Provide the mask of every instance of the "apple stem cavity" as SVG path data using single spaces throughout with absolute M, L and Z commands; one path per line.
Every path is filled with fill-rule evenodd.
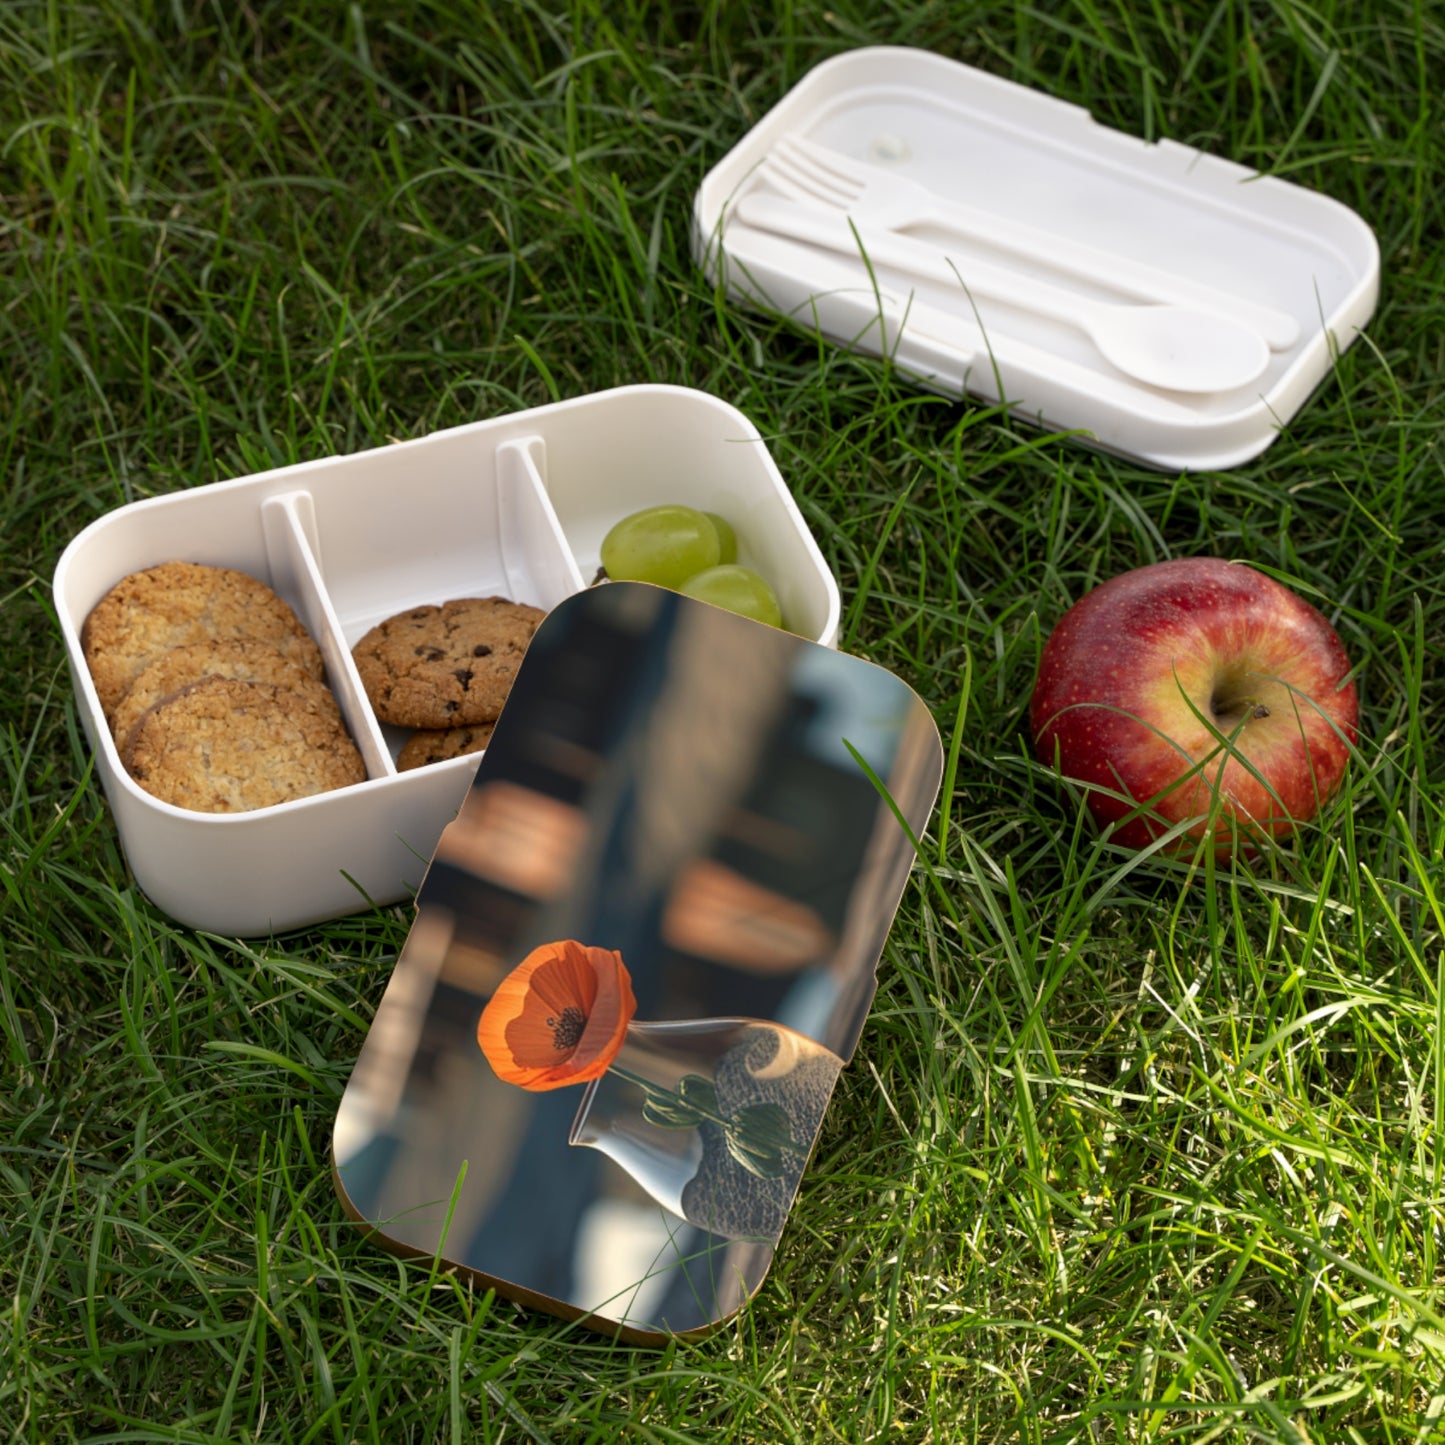
M 1210 713 L 1223 730 L 1231 730 L 1255 720 L 1271 717 L 1271 707 L 1246 691 L 1240 692 L 1240 685 L 1244 680 L 1237 677 L 1226 681 L 1216 689 L 1210 700 Z

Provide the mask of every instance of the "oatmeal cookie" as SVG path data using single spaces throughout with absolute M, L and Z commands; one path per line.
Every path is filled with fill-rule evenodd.
M 325 684 L 269 643 L 247 639 L 227 638 L 191 644 L 168 651 L 144 668 L 118 702 L 110 719 L 117 747 L 124 752 L 132 728 L 150 707 L 186 686 L 211 676 L 276 684 L 315 699 L 319 706 L 339 713 L 333 694 Z
M 171 562 L 126 576 L 104 596 L 88 616 L 80 634 L 83 650 L 107 720 L 141 671 L 167 651 L 193 643 L 226 638 L 247 638 L 271 642 L 280 652 L 320 680 L 323 670 L 320 652 L 289 605 L 261 581 L 236 570 L 183 562 Z
M 275 684 L 211 677 L 190 685 L 150 708 L 133 727 L 123 761 L 137 782 L 157 798 L 180 807 L 217 814 L 250 811 L 364 781 L 365 764 L 334 709 Z

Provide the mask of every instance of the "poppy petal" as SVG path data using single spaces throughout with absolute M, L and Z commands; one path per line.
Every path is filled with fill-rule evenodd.
M 560 1010 L 570 1007 L 580 1008 L 584 1016 L 590 1012 L 599 987 L 598 971 L 585 946 L 569 941 L 560 955 L 548 958 L 534 968 L 528 980 L 528 992 L 548 1008 Z

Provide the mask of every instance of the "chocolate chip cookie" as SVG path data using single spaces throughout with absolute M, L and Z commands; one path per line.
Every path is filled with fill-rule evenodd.
M 494 724 L 486 723 L 473 726 L 445 729 L 425 729 L 414 732 L 401 749 L 397 759 L 398 770 L 406 771 L 484 750 L 490 741 Z
M 385 723 L 423 729 L 455 728 L 493 721 L 499 714 L 528 643 L 545 613 L 540 609 L 499 597 L 451 600 L 440 606 L 419 606 L 393 616 L 370 630 L 352 650 L 363 685 L 379 720 Z
M 333 708 L 276 684 L 211 677 L 188 686 L 151 707 L 133 727 L 123 761 L 138 784 L 164 802 L 204 813 L 247 812 L 364 781 L 365 764 Z
M 83 650 L 107 720 L 141 671 L 161 655 L 179 646 L 225 638 L 247 638 L 266 641 L 319 680 L 324 672 L 320 652 L 291 608 L 269 586 L 238 570 L 175 561 L 126 576 L 104 596 L 88 616 L 80 634 Z

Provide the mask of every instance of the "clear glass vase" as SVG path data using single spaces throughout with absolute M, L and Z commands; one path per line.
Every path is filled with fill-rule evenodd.
M 606 1074 L 588 1085 L 569 1135 L 569 1143 L 602 1151 L 661 1206 L 696 1227 L 727 1238 L 777 1242 L 843 1060 L 802 1034 L 772 1023 L 735 1017 L 693 1021 L 631 1022 L 624 1045 Z

